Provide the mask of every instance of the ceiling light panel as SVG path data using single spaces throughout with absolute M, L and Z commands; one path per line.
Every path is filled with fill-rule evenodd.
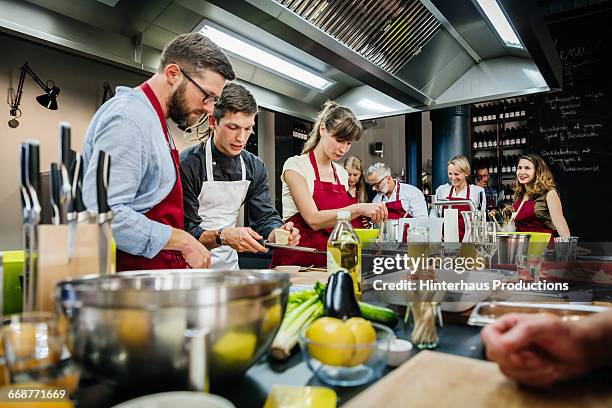
M 200 32 L 209 38 L 223 49 L 241 59 L 284 77 L 311 87 L 319 91 L 324 91 L 335 83 L 327 79 L 293 63 L 259 47 L 242 40 L 236 35 L 222 30 L 208 24 L 203 26 Z

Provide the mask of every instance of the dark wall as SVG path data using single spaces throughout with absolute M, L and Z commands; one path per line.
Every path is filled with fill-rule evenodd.
M 274 198 L 277 211 L 282 215 L 282 203 L 281 199 L 282 189 L 282 183 L 280 178 L 285 161 L 290 157 L 296 155 L 300 155 L 304 144 L 305 140 L 294 136 L 294 131 L 298 131 L 302 134 L 308 133 L 312 128 L 312 123 L 284 114 L 275 112 L 275 189 L 276 193 Z
M 577 10 L 569 14 L 559 14 L 548 18 L 548 25 L 563 66 L 563 92 L 543 94 L 533 98 L 533 115 L 528 124 L 533 144 L 533 151 L 541 155 L 549 165 L 557 181 L 566 218 L 572 234 L 580 237 L 581 241 L 608 241 L 612 224 L 612 218 L 608 211 L 612 206 L 612 189 L 609 181 L 612 159 L 612 60 L 610 52 L 612 48 L 612 6 L 607 5 Z

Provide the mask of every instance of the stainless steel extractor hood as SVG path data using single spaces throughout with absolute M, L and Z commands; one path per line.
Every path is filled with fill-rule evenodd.
M 363 83 L 362 86 L 352 88 L 337 99 L 352 107 L 362 118 L 373 117 L 461 104 L 557 89 L 561 86 L 561 66 L 543 20 L 534 2 L 516 2 L 500 0 L 500 4 L 521 40 L 523 48 L 508 47 L 503 43 L 475 0 L 451 1 L 437 0 L 247 0 L 240 2 L 229 2 L 222 0 L 210 0 L 210 2 L 303 50 Z
M 320 92 L 267 70 L 260 64 L 251 63 L 229 53 L 240 80 L 252 90 L 261 106 L 306 118 L 312 118 L 326 99 L 334 99 L 352 108 L 361 120 L 551 90 L 560 88 L 560 62 L 535 2 L 525 1 L 498 0 L 521 41 L 522 49 L 505 46 L 475 0 L 250 0 L 238 1 L 216 0 L 142 0 L 136 3 L 126 0 L 84 0 L 77 2 L 50 0 L 0 0 L 0 31 L 147 74 L 155 70 L 162 47 L 177 34 L 198 30 L 207 22 L 226 29 L 255 45 L 266 49 L 332 81 L 334 85 Z

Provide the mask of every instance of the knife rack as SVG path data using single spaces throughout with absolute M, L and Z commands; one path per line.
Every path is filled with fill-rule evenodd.
M 69 225 L 38 225 L 38 268 L 37 279 L 35 283 L 35 310 L 55 312 L 55 286 L 60 281 L 103 272 L 108 274 L 114 272 L 114 262 L 106 262 L 110 269 L 106 271 L 99 271 L 100 260 L 99 249 L 100 245 L 99 228 L 97 224 L 77 224 L 72 258 L 68 259 L 68 247 Z M 111 242 L 107 242 L 107 259 L 113 259 Z

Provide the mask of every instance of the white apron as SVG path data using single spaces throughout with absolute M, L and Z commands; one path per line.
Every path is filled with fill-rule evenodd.
M 198 197 L 199 205 L 198 213 L 202 220 L 200 227 L 206 230 L 217 230 L 228 227 L 235 227 L 238 219 L 240 207 L 246 196 L 250 181 L 246 179 L 245 163 L 240 156 L 241 170 L 241 181 L 214 181 L 213 174 L 213 163 L 211 145 L 211 137 L 209 137 L 205 145 L 206 169 L 207 181 L 203 182 L 201 191 Z M 211 250 L 211 269 L 239 270 L 237 252 L 229 246 L 221 246 Z

